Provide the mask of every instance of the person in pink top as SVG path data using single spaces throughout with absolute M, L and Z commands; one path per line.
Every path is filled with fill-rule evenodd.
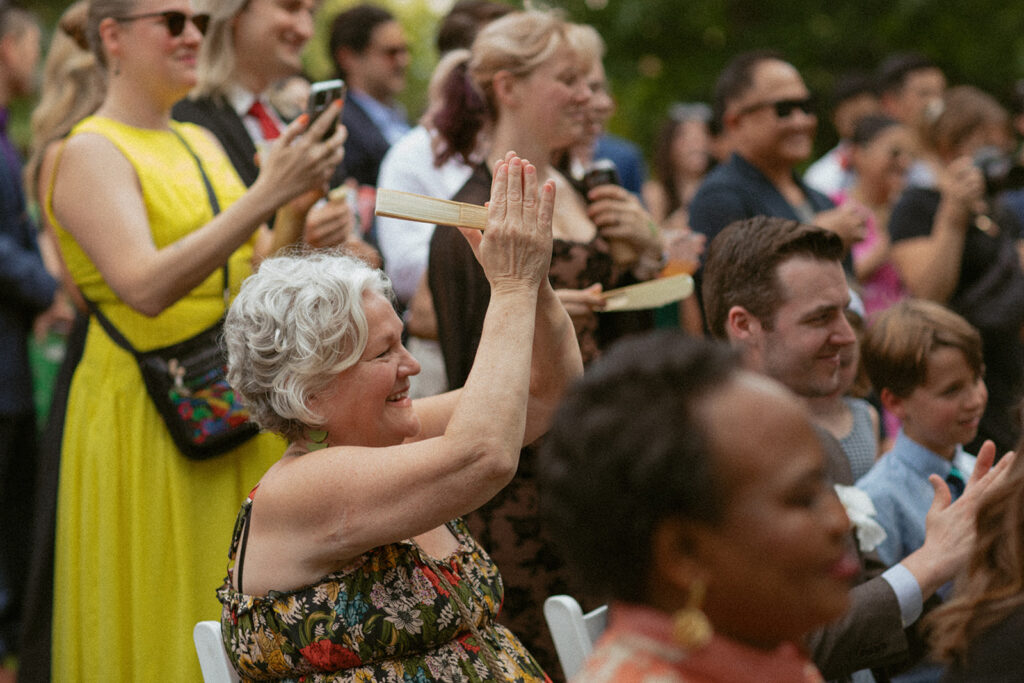
M 906 177 L 912 161 L 913 138 L 910 129 L 894 119 L 881 115 L 867 115 L 856 124 L 851 142 L 851 166 L 856 171 L 854 186 L 831 197 L 839 206 L 851 201 L 863 208 L 865 219 L 865 238 L 852 246 L 854 270 L 868 318 L 905 297 L 908 293 L 901 277 L 889 258 L 891 243 L 888 230 L 889 216 L 895 202 L 906 183 Z

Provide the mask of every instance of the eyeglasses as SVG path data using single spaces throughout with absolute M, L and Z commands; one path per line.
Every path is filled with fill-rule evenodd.
M 211 15 L 205 13 L 195 14 L 190 16 L 180 11 L 170 11 L 146 13 L 114 18 L 118 21 L 124 22 L 140 19 L 158 17 L 162 19 L 171 37 L 179 37 L 184 31 L 187 20 L 191 22 L 201 34 L 205 35 Z
M 748 106 L 740 110 L 739 114 L 748 114 L 761 109 L 770 107 L 774 109 L 776 116 L 781 119 L 789 117 L 795 110 L 799 110 L 805 114 L 810 115 L 815 115 L 815 103 L 812 97 L 798 99 L 789 99 L 756 103 Z

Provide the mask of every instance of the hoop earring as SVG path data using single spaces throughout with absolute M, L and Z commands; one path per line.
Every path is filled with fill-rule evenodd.
M 686 605 L 678 610 L 673 615 L 673 640 L 686 650 L 694 650 L 702 648 L 709 643 L 713 635 L 713 627 L 701 608 L 706 590 L 705 582 L 697 578 L 691 586 Z
M 309 430 L 306 432 L 308 452 L 311 452 L 323 449 L 328 447 L 328 432 L 325 430 Z

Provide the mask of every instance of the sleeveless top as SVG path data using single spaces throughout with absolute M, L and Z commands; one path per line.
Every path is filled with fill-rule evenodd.
M 228 207 L 247 191 L 224 153 L 205 130 L 193 124 L 169 123 L 173 131 L 137 128 L 102 116 L 90 116 L 73 128 L 68 138 L 89 132 L 108 139 L 131 164 L 138 179 L 154 245 L 158 250 L 176 242 L 212 220 L 213 214 L 199 170 L 189 148 L 200 158 L 221 207 Z M 105 281 L 93 262 L 71 234 L 65 230 L 52 211 L 52 182 L 47 192 L 46 211 L 55 228 L 61 251 L 71 276 L 86 298 L 91 299 L 138 350 L 146 350 L 179 342 L 210 326 L 224 313 L 222 270 L 216 269 L 189 293 L 153 318 L 136 311 L 120 300 Z M 253 237 L 230 256 L 231 292 L 237 292 L 243 280 L 252 273 Z
M 370 550 L 313 585 L 287 592 L 270 591 L 266 596 L 245 595 L 232 587 L 232 568 L 217 594 L 223 605 L 221 621 L 225 646 L 234 665 L 244 678 L 319 681 L 490 681 L 496 679 L 521 682 L 550 681 L 530 654 L 510 632 L 495 621 L 504 596 L 499 571 L 481 547 L 473 540 L 461 518 L 447 523 L 460 547 L 442 560 L 425 559 L 419 545 L 406 541 L 384 545 Z M 238 515 L 229 556 L 239 568 L 237 558 L 252 507 L 252 493 Z M 496 673 L 490 669 L 495 664 L 502 669 Z
M 850 397 L 842 397 L 844 401 L 850 409 L 853 415 L 853 425 L 849 433 L 839 440 L 843 451 L 849 460 L 855 482 L 870 470 L 877 457 L 878 449 L 878 439 L 871 421 L 868 402 L 862 399 Z

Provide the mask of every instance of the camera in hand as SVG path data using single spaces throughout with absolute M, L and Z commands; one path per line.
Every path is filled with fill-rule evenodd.
M 973 159 L 975 166 L 981 170 L 985 183 L 986 195 L 993 196 L 1005 191 L 1024 188 L 1024 168 L 1013 155 L 1008 154 L 998 147 L 988 146 L 981 149 L 975 154 Z

